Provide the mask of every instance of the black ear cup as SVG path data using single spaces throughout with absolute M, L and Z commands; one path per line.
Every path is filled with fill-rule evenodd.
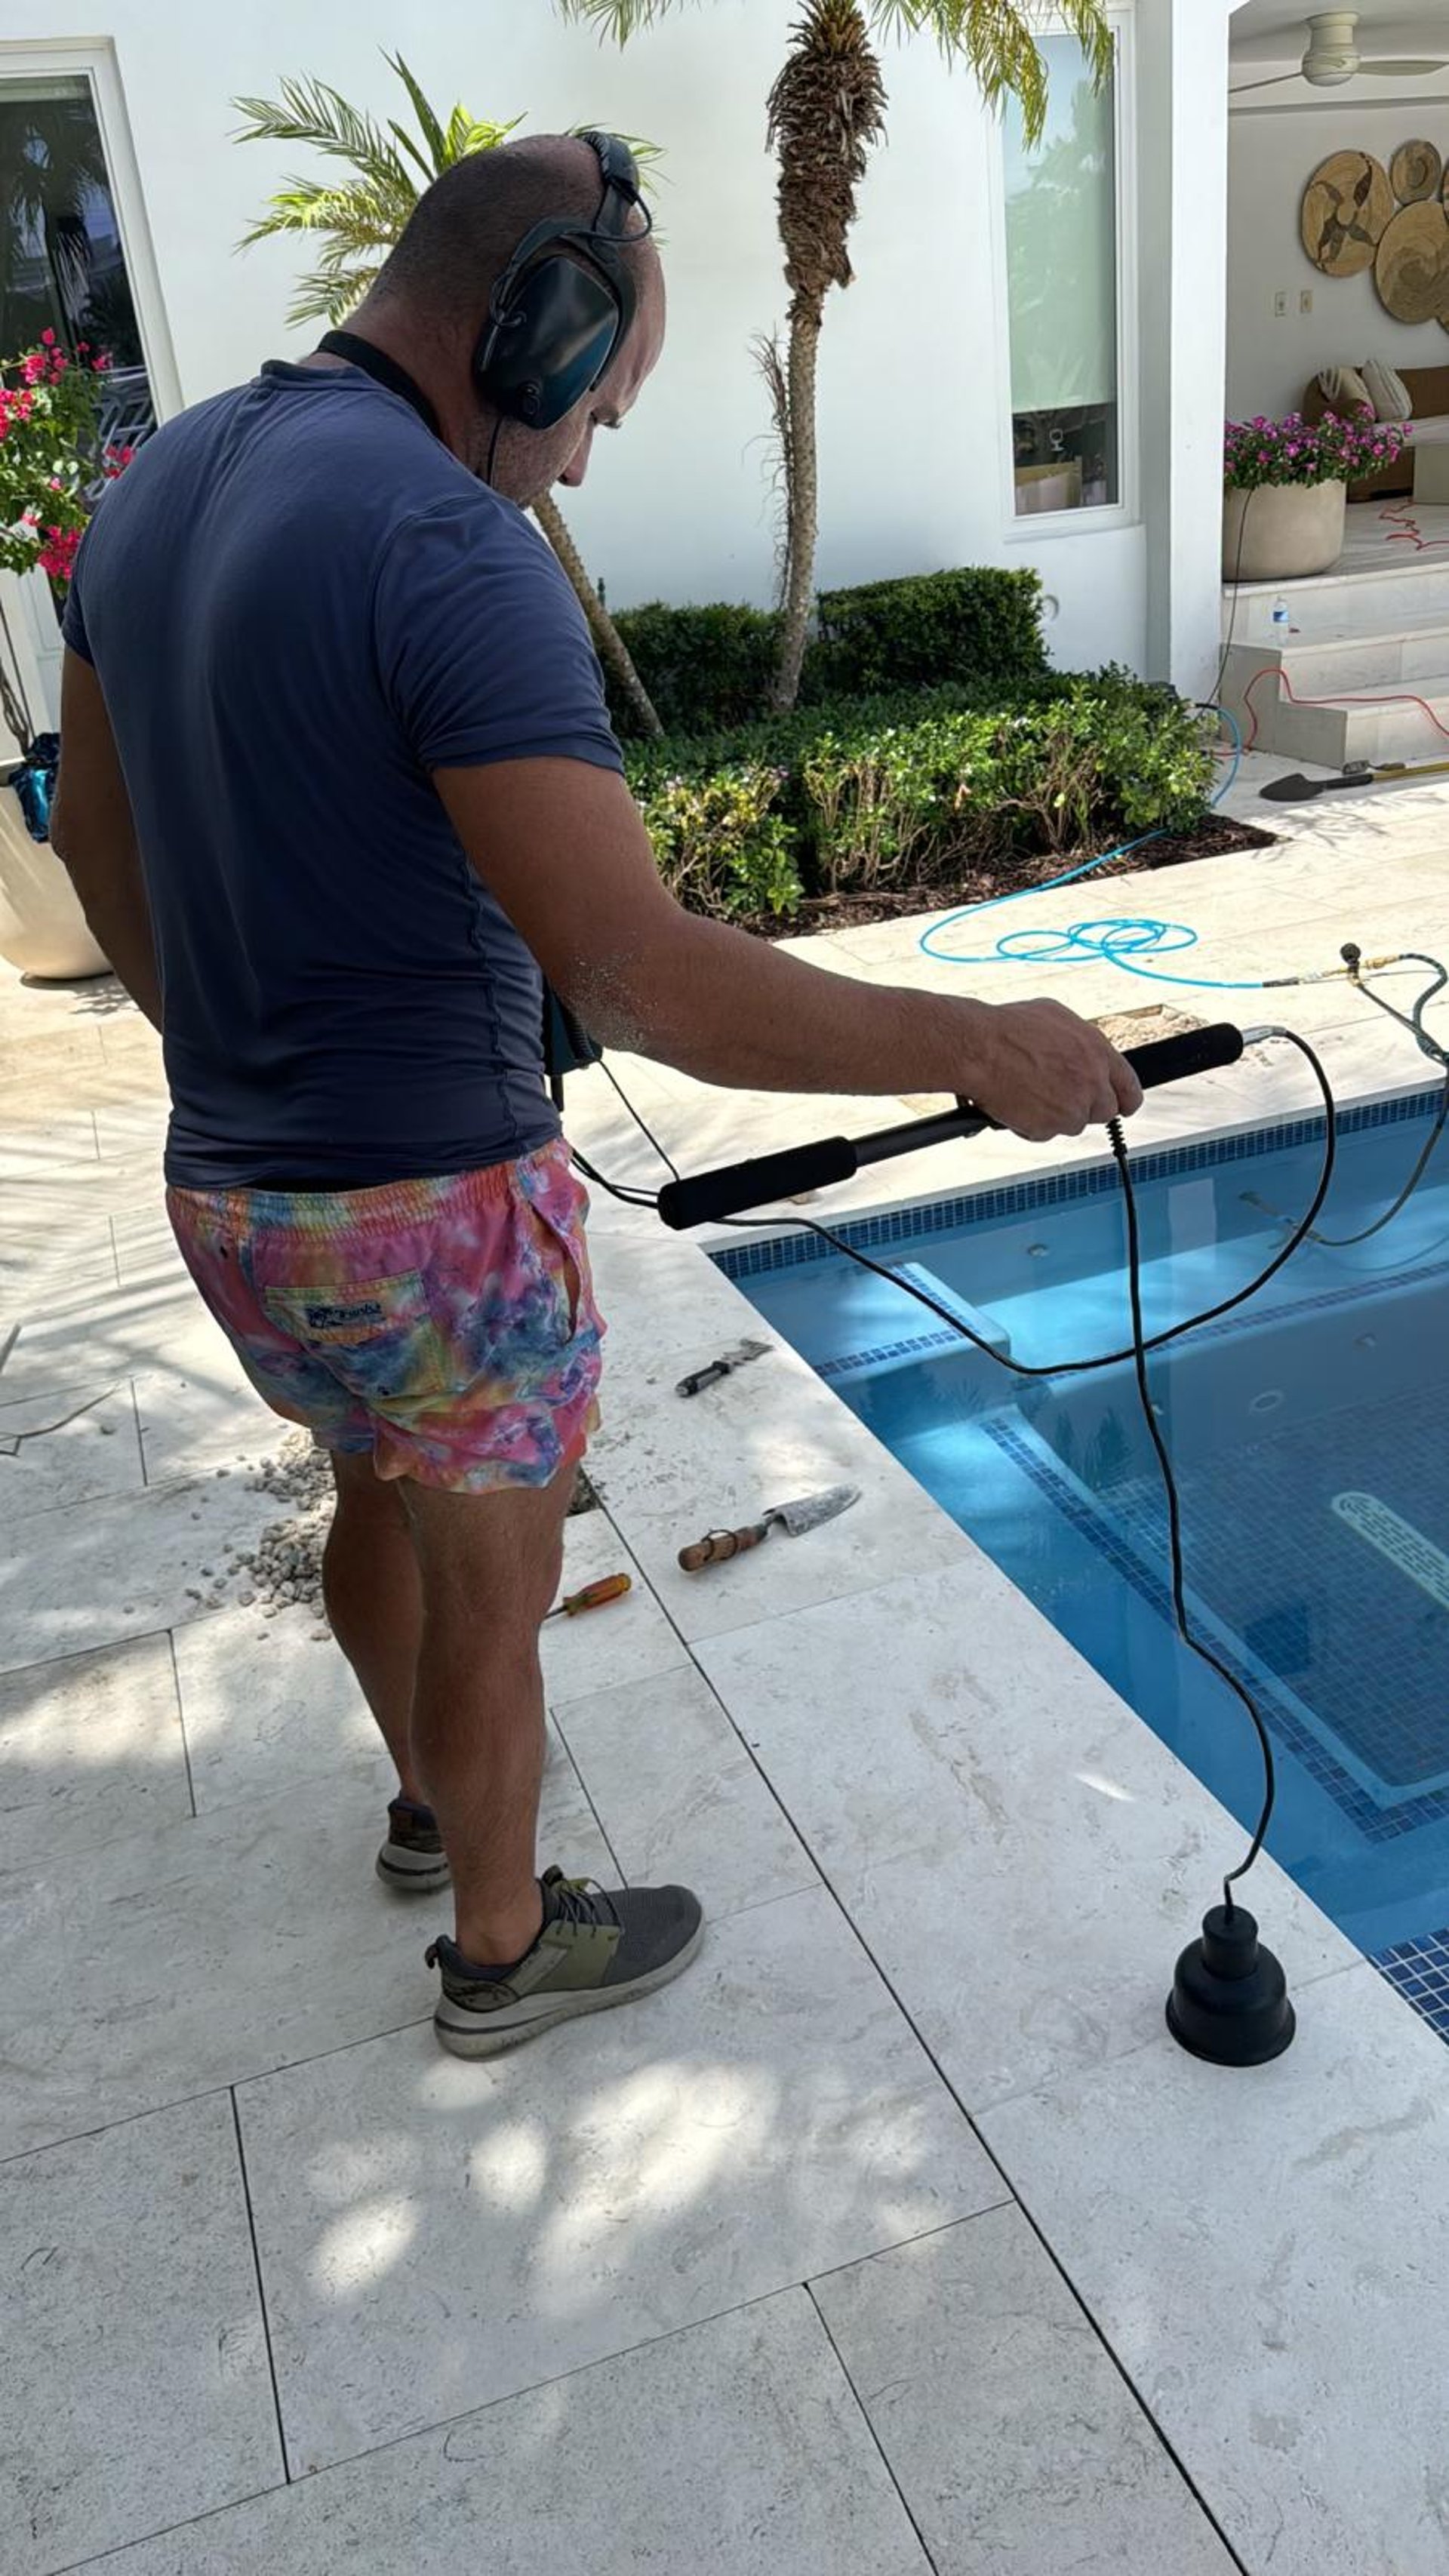
M 591 221 L 563 218 L 537 223 L 521 240 L 493 290 L 488 317 L 473 354 L 472 373 L 477 393 L 503 416 L 540 430 L 556 425 L 600 379 L 632 321 L 635 307 L 633 283 L 616 247 L 621 240 L 646 236 L 653 222 L 640 196 L 637 167 L 627 147 L 611 136 L 591 132 L 584 137 L 599 158 L 602 181 L 600 204 Z

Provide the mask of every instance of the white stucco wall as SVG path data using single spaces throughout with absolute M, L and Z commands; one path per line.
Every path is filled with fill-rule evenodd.
M 305 155 L 230 142 L 234 95 L 272 93 L 283 73 L 316 74 L 380 111 L 397 105 L 378 48 L 400 42 L 432 96 L 542 128 L 593 120 L 652 137 L 668 151 L 659 207 L 672 298 L 665 360 L 623 436 L 603 442 L 589 487 L 568 508 L 587 557 L 617 606 L 647 597 L 767 599 L 773 580 L 773 533 L 765 470 L 766 406 L 749 343 L 784 314 L 763 100 L 786 49 L 795 0 L 706 0 L 619 51 L 558 22 L 545 0 L 432 0 L 415 24 L 370 0 L 311 0 L 305 12 L 273 0 L 227 9 L 205 0 L 108 0 L 105 23 L 114 43 L 182 396 L 191 401 L 247 374 L 262 356 L 310 345 L 283 322 L 297 261 L 291 245 L 269 244 L 239 260 L 232 247 L 265 196 Z M 1216 434 L 1221 395 L 1222 181 L 1213 113 L 1194 95 L 1173 122 L 1160 103 L 1174 79 L 1212 77 L 1233 0 L 1139 0 L 1141 52 L 1159 64 L 1144 90 L 1134 155 L 1141 226 L 1144 487 L 1155 523 L 1024 533 L 1010 515 L 1003 417 L 1009 404 L 992 129 L 968 75 L 948 72 L 928 42 L 886 48 L 890 142 L 871 162 L 854 241 L 857 283 L 830 301 L 821 359 L 821 585 L 976 561 L 1035 562 L 1058 608 L 1048 633 L 1055 658 L 1072 666 L 1114 659 L 1197 686 L 1216 623 L 1216 584 L 1181 547 L 1183 526 L 1216 520 Z M 72 0 L 17 0 L 5 36 L 45 42 L 83 33 Z M 1160 452 L 1204 405 L 1213 460 Z M 1162 597 L 1149 619 L 1149 547 Z M 1200 590 L 1193 617 L 1180 606 L 1192 581 Z
M 1314 169 L 1335 150 L 1371 151 L 1387 167 L 1397 146 L 1418 135 L 1431 140 L 1449 158 L 1449 106 L 1442 77 L 1421 87 L 1438 95 L 1415 99 L 1411 106 L 1380 107 L 1364 96 L 1368 83 L 1335 95 L 1321 110 L 1236 115 L 1230 120 L 1228 401 L 1231 416 L 1282 415 L 1300 405 L 1305 387 L 1322 366 L 1375 358 L 1396 366 L 1449 366 L 1449 336 L 1437 322 L 1412 327 L 1393 320 L 1381 303 L 1370 271 L 1345 280 L 1326 277 L 1303 251 L 1298 224 L 1303 190 Z M 1287 291 L 1289 311 L 1283 319 L 1273 315 L 1274 290 Z M 1300 315 L 1299 296 L 1306 289 L 1314 296 L 1312 313 Z

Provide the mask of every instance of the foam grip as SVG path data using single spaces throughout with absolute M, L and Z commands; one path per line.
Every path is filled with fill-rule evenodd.
M 658 1215 L 673 1231 L 721 1220 L 738 1211 L 828 1187 L 853 1176 L 858 1168 L 855 1144 L 837 1136 L 667 1183 L 658 1194 Z
M 1124 1051 L 1144 1091 L 1236 1063 L 1244 1054 L 1244 1039 L 1240 1030 L 1230 1024 L 1216 1024 Z

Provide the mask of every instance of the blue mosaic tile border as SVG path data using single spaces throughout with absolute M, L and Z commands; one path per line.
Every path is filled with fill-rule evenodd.
M 1411 1939 L 1374 1956 L 1371 1963 L 1432 2027 L 1449 2044 L 1449 1927 Z
M 1290 1749 L 1305 1771 L 1321 1786 L 1369 1844 L 1383 1843 L 1449 1815 L 1449 1789 L 1436 1789 L 1381 1809 L 1278 1692 L 1261 1667 L 1247 1660 L 1218 1632 L 1212 1638 L 1213 1650 L 1255 1698 L 1276 1740 Z M 1175 1621 L 1168 1583 L 1154 1574 L 1114 1527 L 1106 1512 L 1086 1505 L 1073 1485 L 1053 1469 L 1048 1457 L 1004 1418 L 983 1419 L 980 1426 L 1155 1612 L 1171 1626 Z
M 938 1201 L 906 1204 L 867 1218 L 838 1220 L 831 1230 L 857 1250 L 872 1251 L 922 1237 L 1117 1192 L 1120 1187 L 1116 1164 L 1109 1160 L 1050 1174 L 1039 1180 L 985 1188 Z M 1140 1184 L 1177 1178 L 1303 1144 L 1321 1145 L 1326 1131 L 1322 1113 L 1133 1157 L 1133 1178 Z M 711 1256 L 725 1275 L 738 1281 L 833 1258 L 831 1248 L 809 1233 L 796 1231 L 746 1246 L 711 1246 Z M 1343 1138 L 1434 1114 L 1443 1092 L 1438 1088 L 1362 1104 L 1339 1113 L 1336 1132 Z

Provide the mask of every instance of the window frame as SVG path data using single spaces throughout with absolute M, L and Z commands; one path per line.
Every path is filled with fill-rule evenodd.
M 183 408 L 181 385 L 168 324 L 114 41 L 104 37 L 66 39 L 0 39 L 0 92 L 7 81 L 85 77 L 90 89 L 157 424 Z M 61 637 L 41 575 L 22 577 L 1 577 L 11 609 L 10 642 L 20 664 L 20 677 L 41 729 L 58 722 Z M 0 741 L 0 774 L 11 765 Z
M 1116 257 L 1119 498 L 1114 504 L 1018 515 L 1015 504 L 1010 311 L 1003 118 L 996 114 L 989 118 L 989 187 L 997 384 L 1000 397 L 998 440 L 999 499 L 1005 545 L 1039 545 L 1045 538 L 1115 532 L 1141 523 L 1135 11 L 1128 0 L 1118 0 L 1106 11 L 1117 49 L 1114 88 L 1114 141 L 1116 176 Z M 1072 33 L 1058 12 L 1044 12 L 1040 33 L 1049 36 Z

